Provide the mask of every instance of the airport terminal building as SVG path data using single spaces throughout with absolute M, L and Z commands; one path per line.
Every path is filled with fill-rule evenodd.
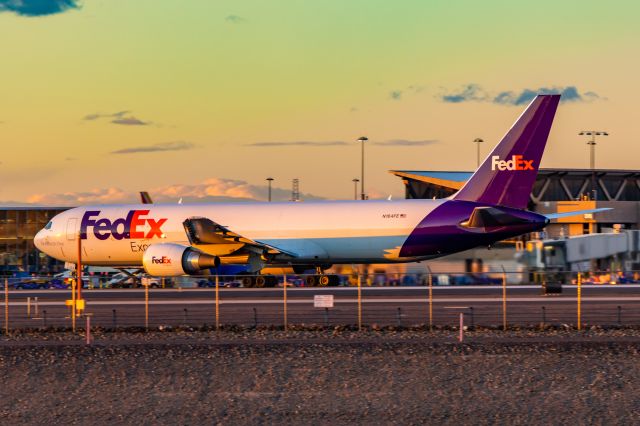
M 33 273 L 52 273 L 62 271 L 64 264 L 42 253 L 35 248 L 33 240 L 36 233 L 41 229 L 57 214 L 70 208 L 68 207 L 9 206 L 0 206 L 0 269 L 1 275 L 10 275 L 18 271 Z

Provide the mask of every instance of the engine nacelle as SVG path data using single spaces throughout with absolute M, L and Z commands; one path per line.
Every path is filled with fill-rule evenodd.
M 176 276 L 199 273 L 201 270 L 216 267 L 220 265 L 220 259 L 216 256 L 204 253 L 192 247 L 171 243 L 157 243 L 148 247 L 143 256 L 143 267 L 148 274 L 155 276 Z

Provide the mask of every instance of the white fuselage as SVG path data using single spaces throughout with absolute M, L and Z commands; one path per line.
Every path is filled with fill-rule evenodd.
M 397 201 L 356 201 L 310 202 L 207 204 L 152 204 L 92 206 L 74 208 L 57 215 L 48 227 L 39 232 L 35 239 L 36 246 L 49 255 L 63 261 L 76 262 L 78 257 L 78 235 L 81 230 L 87 235 L 81 241 L 83 263 L 91 265 L 142 265 L 142 256 L 148 246 L 158 243 L 190 244 L 182 222 L 189 218 L 207 218 L 243 237 L 295 254 L 294 263 L 318 263 L 399 262 L 417 260 L 417 258 L 400 258 L 399 253 L 404 242 L 425 216 L 446 200 L 401 200 Z M 127 216 L 131 217 L 131 211 L 145 211 L 149 213 L 138 213 L 131 235 L 123 236 Z M 88 226 L 82 227 L 83 216 L 89 211 L 100 212 L 93 215 Z

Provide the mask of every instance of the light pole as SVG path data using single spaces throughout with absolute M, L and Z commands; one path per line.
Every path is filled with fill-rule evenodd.
M 473 142 L 477 144 L 477 167 L 481 166 L 480 165 L 480 143 L 484 142 L 484 140 L 480 138 L 476 138 Z
M 268 182 L 268 202 L 271 202 L 272 200 L 272 181 L 275 179 L 271 177 L 266 178 L 266 179 Z
M 354 182 L 354 200 L 357 200 L 358 198 L 358 183 L 360 180 L 356 178 L 355 178 L 351 181 Z
M 357 140 L 362 143 L 361 144 L 361 180 L 360 178 L 361 184 L 361 199 L 364 200 L 366 199 L 364 181 L 364 150 L 365 142 L 368 141 L 368 137 L 362 136 Z
M 592 174 L 592 189 L 591 187 L 593 200 L 597 200 L 597 192 L 595 178 L 595 154 L 596 136 L 609 136 L 608 132 L 604 131 L 581 131 L 578 135 L 585 136 L 589 136 L 591 137 L 587 144 L 590 148 L 590 167 Z

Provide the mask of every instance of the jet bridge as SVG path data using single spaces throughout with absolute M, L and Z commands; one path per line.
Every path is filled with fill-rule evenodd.
M 562 270 L 585 271 L 592 268 L 592 262 L 596 262 L 597 269 L 605 270 L 610 268 L 630 270 L 638 267 L 640 248 L 640 230 L 627 230 L 618 232 L 582 235 L 559 239 L 536 241 L 528 242 L 522 259 L 532 267 Z

